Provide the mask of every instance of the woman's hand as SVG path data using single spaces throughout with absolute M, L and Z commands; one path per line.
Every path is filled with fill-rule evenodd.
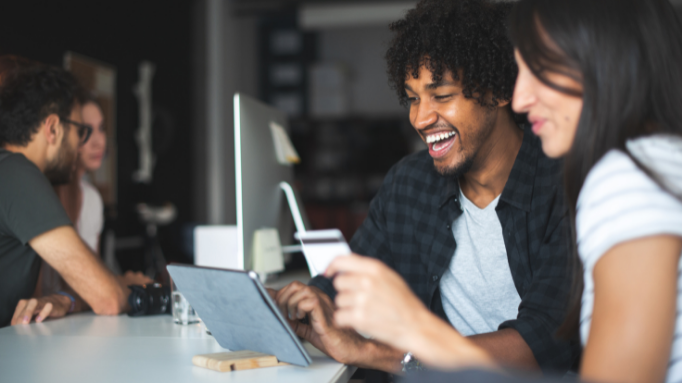
M 337 308 L 334 318 L 338 325 L 352 327 L 358 332 L 401 350 L 410 351 L 422 362 L 433 367 L 444 369 L 452 369 L 464 367 L 495 367 L 494 362 L 487 352 L 459 333 L 448 324 L 429 311 L 399 275 L 379 260 L 356 255 L 337 257 L 324 273 L 328 277 L 334 277 L 334 285 L 338 293 L 335 300 Z
M 412 350 L 412 342 L 410 338 L 423 322 L 423 317 L 431 314 L 421 301 L 413 294 L 409 287 L 399 275 L 380 261 L 366 257 L 352 255 L 337 258 L 331 263 L 325 274 L 329 277 L 334 276 L 334 286 L 338 293 L 335 300 L 337 310 L 334 315 L 335 321 L 341 326 L 351 327 L 363 334 L 400 349 Z

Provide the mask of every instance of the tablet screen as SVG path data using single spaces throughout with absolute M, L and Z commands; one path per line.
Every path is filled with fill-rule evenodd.
M 249 350 L 276 356 L 279 361 L 307 367 L 311 362 L 310 357 L 253 272 L 180 265 L 169 265 L 168 270 L 176 285 L 209 329 L 221 347 L 234 351 Z

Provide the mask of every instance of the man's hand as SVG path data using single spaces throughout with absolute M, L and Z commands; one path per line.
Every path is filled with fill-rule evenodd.
M 370 342 L 351 329 L 342 329 L 337 326 L 333 318 L 335 306 L 327 295 L 316 287 L 308 286 L 298 282 L 293 282 L 276 293 L 276 301 L 282 312 L 297 335 L 307 340 L 317 348 L 336 360 L 345 364 L 362 365 L 368 361 L 364 358 L 365 351 Z M 299 321 L 307 317 L 309 324 L 305 324 Z
M 272 300 L 276 302 L 276 299 L 278 291 L 270 288 L 266 288 L 266 290 Z
M 128 269 L 124 274 L 117 277 L 120 283 L 124 286 L 149 284 L 154 282 L 152 279 L 140 272 L 134 272 Z
M 58 294 L 54 294 L 49 296 L 38 298 L 34 298 L 26 300 L 20 300 L 17 305 L 15 312 L 11 321 L 11 325 L 24 324 L 30 323 L 34 315 L 37 315 L 34 322 L 39 323 L 48 318 L 57 318 L 65 316 L 69 311 L 71 304 L 71 300 L 66 296 Z

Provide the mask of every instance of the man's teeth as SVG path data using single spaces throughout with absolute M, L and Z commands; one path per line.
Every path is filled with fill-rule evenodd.
M 426 138 L 426 142 L 429 144 L 437 142 L 451 137 L 455 135 L 457 133 L 453 132 L 446 132 L 448 133 L 443 133 L 431 135 Z

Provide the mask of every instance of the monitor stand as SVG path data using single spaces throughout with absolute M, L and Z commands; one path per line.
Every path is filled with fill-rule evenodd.
M 285 246 L 280 246 L 279 236 L 276 229 L 261 229 L 254 232 L 254 241 L 260 241 L 260 244 L 254 244 L 254 251 L 260 252 L 258 255 L 254 254 L 253 265 L 254 270 L 258 273 L 260 281 L 265 283 L 270 273 L 276 273 L 280 271 L 278 267 L 271 269 L 264 268 L 257 266 L 260 262 L 264 262 L 264 264 L 273 265 L 273 262 L 279 263 L 283 270 L 282 255 L 288 253 L 294 253 L 302 251 L 301 244 Z M 294 190 L 288 182 L 282 181 L 279 185 L 286 197 L 295 226 L 297 232 L 305 232 L 305 226 L 303 216 L 301 213 Z M 255 259 L 263 257 L 259 262 Z
M 297 232 L 303 233 L 306 232 L 305 226 L 302 214 L 297 201 L 295 193 L 291 185 L 287 182 L 283 181 L 279 185 L 281 189 L 285 194 L 295 226 Z M 288 246 L 283 246 L 282 249 L 283 253 L 295 253 L 301 251 L 301 245 L 290 245 Z

